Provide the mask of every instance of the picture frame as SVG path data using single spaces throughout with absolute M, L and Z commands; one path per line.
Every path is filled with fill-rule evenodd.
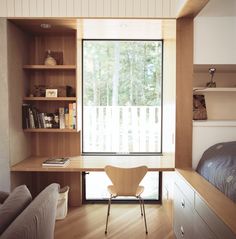
M 58 97 L 58 90 L 56 89 L 46 89 L 46 95 L 44 96 L 51 98 L 49 97 L 54 98 Z

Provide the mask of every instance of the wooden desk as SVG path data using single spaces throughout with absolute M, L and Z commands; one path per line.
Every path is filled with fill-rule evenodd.
M 119 167 L 134 167 L 142 165 L 146 165 L 149 171 L 173 171 L 175 167 L 174 160 L 174 155 L 164 155 L 162 156 L 84 156 L 70 157 L 70 162 L 68 166 L 62 168 L 56 167 L 42 167 L 42 163 L 48 158 L 46 157 L 30 157 L 11 167 L 11 171 L 18 172 L 74 172 L 95 171 L 104 171 L 104 167 L 107 165 L 111 165 Z
M 17 177 L 17 184 L 21 183 L 25 183 L 35 195 L 41 191 L 45 187 L 49 184 L 53 182 L 57 182 L 63 186 L 67 185 L 70 186 L 69 199 L 69 206 L 77 206 L 81 205 L 82 201 L 82 177 L 82 172 L 97 171 L 104 171 L 104 167 L 107 165 L 111 165 L 119 167 L 134 167 L 142 165 L 146 165 L 149 171 L 174 171 L 175 167 L 174 159 L 174 155 L 168 154 L 161 156 L 84 156 L 70 157 L 70 162 L 68 166 L 60 168 L 58 167 L 42 167 L 42 162 L 46 160 L 49 157 L 30 157 L 11 167 L 11 172 L 13 180 Z

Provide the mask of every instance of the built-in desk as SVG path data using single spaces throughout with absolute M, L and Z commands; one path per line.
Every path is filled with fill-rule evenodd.
M 52 182 L 59 182 L 62 186 L 66 185 L 70 185 L 69 202 L 70 206 L 79 206 L 81 203 L 81 172 L 98 171 L 104 171 L 104 167 L 107 165 L 111 165 L 119 167 L 134 167 L 142 165 L 146 165 L 149 171 L 174 171 L 175 167 L 174 155 L 170 154 L 160 156 L 82 156 L 70 157 L 70 162 L 68 166 L 60 168 L 58 167 L 42 167 L 42 163 L 48 158 L 46 157 L 30 157 L 11 167 L 12 176 L 17 176 L 19 182 L 19 177 L 22 184 L 24 183 L 36 194 L 40 191 L 47 185 Z

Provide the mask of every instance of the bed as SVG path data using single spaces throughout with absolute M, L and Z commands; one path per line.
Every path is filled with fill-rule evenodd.
M 231 142 L 225 142 L 216 144 L 208 148 L 203 154 L 198 164 L 196 171 L 207 180 L 222 192 L 228 197 L 236 203 L 236 140 Z

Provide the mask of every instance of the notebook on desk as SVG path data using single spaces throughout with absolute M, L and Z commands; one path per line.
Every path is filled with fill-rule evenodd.
M 70 162 L 69 158 L 66 158 L 63 157 L 59 158 L 50 158 L 44 161 L 42 164 L 43 167 L 66 167 L 69 163 Z

